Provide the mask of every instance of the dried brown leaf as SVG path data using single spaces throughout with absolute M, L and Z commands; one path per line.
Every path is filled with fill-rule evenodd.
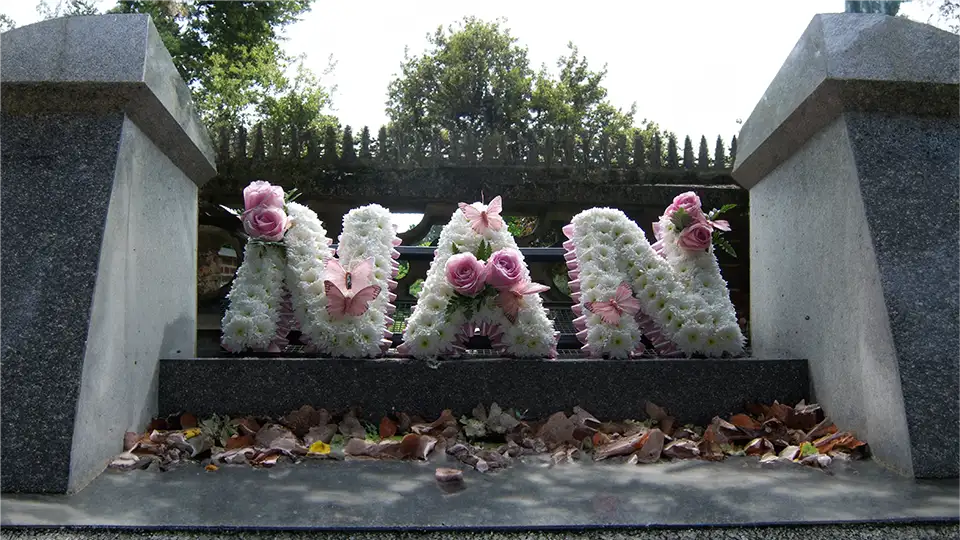
M 254 445 L 255 441 L 254 437 L 250 435 L 235 435 L 226 441 L 225 450 L 231 450 L 240 448 L 251 447 Z
M 653 403 L 654 402 L 647 401 L 645 407 L 646 412 L 649 417 L 655 421 L 659 421 L 669 416 L 666 410 Z
M 730 419 L 730 423 L 738 427 L 745 428 L 751 430 L 756 430 L 760 429 L 761 425 L 758 421 L 745 414 L 735 414 Z
M 238 433 L 242 434 L 255 436 L 261 427 L 257 420 L 252 417 L 246 417 L 242 418 L 234 418 L 230 423 L 237 429 Z
M 701 458 L 710 461 L 719 461 L 725 459 L 725 455 L 719 443 L 707 439 L 706 433 L 704 437 L 697 445 Z
M 126 432 L 124 435 L 124 439 L 123 448 L 125 452 L 132 451 L 137 445 L 141 437 L 140 434 L 133 432 Z
M 782 404 L 776 401 L 770 407 L 769 411 L 770 415 L 784 423 L 784 424 L 789 426 L 792 420 L 793 412 L 793 408 L 788 405 Z
M 747 413 L 762 420 L 769 416 L 769 407 L 765 405 L 757 403 L 747 403 L 744 407 Z
M 789 460 L 793 460 L 797 459 L 800 455 L 801 450 L 799 446 L 790 445 L 786 447 L 780 452 L 779 457 L 785 459 Z
M 409 432 L 412 423 L 409 415 L 401 411 L 398 415 L 398 433 L 402 433 L 401 434 Z
M 195 415 L 188 413 L 184 413 L 179 417 L 181 429 L 185 429 L 194 428 L 198 426 L 198 421 Z
M 749 442 L 744 448 L 745 454 L 749 456 L 760 456 L 774 452 L 774 445 L 764 438 L 760 438 L 758 437 Z
M 381 420 L 379 427 L 379 434 L 382 439 L 386 439 L 394 436 L 397 432 L 397 424 L 389 418 L 385 416 Z
M 789 428 L 807 431 L 811 430 L 817 425 L 819 416 L 821 412 L 821 407 L 817 404 L 811 404 L 807 405 L 802 403 L 794 408 L 790 420 L 787 424 Z
M 251 447 L 228 450 L 214 455 L 210 458 L 214 461 L 231 464 L 247 464 L 249 458 L 253 457 L 257 452 Z
M 458 469 L 448 468 L 437 468 L 435 472 L 435 477 L 438 482 L 446 483 L 463 481 L 463 471 Z
M 642 446 L 636 454 L 640 463 L 653 463 L 659 460 L 661 454 L 664 446 L 665 439 L 665 435 L 660 429 L 654 428 L 645 434 L 642 439 Z
M 630 454 L 640 449 L 644 443 L 642 441 L 647 432 L 639 432 L 634 434 L 614 440 L 606 444 L 597 447 L 594 453 L 594 459 L 598 461 L 612 457 L 617 456 Z
M 346 443 L 344 447 L 344 454 L 350 456 L 363 456 L 376 457 L 378 444 L 361 438 L 351 438 Z M 399 443 L 394 441 L 389 441 L 398 446 L 399 446 Z
M 339 432 L 348 438 L 355 438 L 364 439 L 366 436 L 366 431 L 358 419 L 353 416 L 345 416 L 339 424 Z
M 667 435 L 672 435 L 675 422 L 675 418 L 671 416 L 668 416 L 659 421 L 659 427 L 662 432 Z
M 269 450 L 274 450 L 286 453 L 306 453 L 306 448 L 301 446 L 296 436 L 287 428 L 278 424 L 270 424 L 261 428 L 255 438 L 255 443 L 258 447 Z
M 293 433 L 297 436 L 302 437 L 308 432 L 310 428 L 326 425 L 330 419 L 330 414 L 324 409 L 315 410 L 311 405 L 304 405 L 299 409 L 288 414 L 281 419 L 282 424 L 290 428 Z
M 328 425 L 317 427 L 312 427 L 304 437 L 304 442 L 307 447 L 318 441 L 329 444 L 337 433 L 339 428 L 337 424 L 326 424 Z
M 610 437 L 602 432 L 598 432 L 593 435 L 592 439 L 592 443 L 594 447 L 598 447 L 607 444 L 611 441 Z
M 690 459 L 698 457 L 700 453 L 697 445 L 694 441 L 687 439 L 679 439 L 671 442 L 664 447 L 663 454 L 666 457 L 674 459 Z
M 421 437 L 427 437 L 424 435 L 409 434 L 404 436 L 399 445 L 399 454 L 401 458 L 409 459 L 415 457 L 416 453 L 420 446 Z
M 557 412 L 549 417 L 547 421 L 539 431 L 538 436 L 546 443 L 548 448 L 555 448 L 560 445 L 567 443 L 576 443 L 577 441 L 573 436 L 576 425 L 562 412 Z

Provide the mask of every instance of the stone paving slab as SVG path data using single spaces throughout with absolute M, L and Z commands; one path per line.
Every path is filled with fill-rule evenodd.
M 960 520 L 960 490 L 956 479 L 919 481 L 900 477 L 869 461 L 837 466 L 831 474 L 798 465 L 762 466 L 753 458 L 732 458 L 720 463 L 685 461 L 642 466 L 608 463 L 579 462 L 551 466 L 534 458 L 495 473 L 466 472 L 462 491 L 443 490 L 434 479 L 434 467 L 452 464 L 442 457 L 427 463 L 366 461 L 314 462 L 258 470 L 243 466 L 227 466 L 210 473 L 193 464 L 167 472 L 105 473 L 77 495 L 2 495 L 0 526 L 132 528 L 137 529 L 290 530 L 571 529 L 622 527 L 680 527 L 866 523 L 951 523 Z

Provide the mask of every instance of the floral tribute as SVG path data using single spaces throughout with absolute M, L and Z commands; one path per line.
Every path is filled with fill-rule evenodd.
M 303 272 L 291 266 L 294 297 L 297 315 L 303 323 L 301 328 L 303 337 L 320 352 L 334 356 L 347 357 L 373 357 L 384 353 L 392 344 L 391 328 L 395 321 L 389 316 L 395 312 L 395 279 L 399 270 L 397 246 L 401 243 L 388 210 L 378 205 L 374 204 L 350 210 L 343 218 L 343 228 L 335 258 L 329 257 L 322 268 L 306 264 Z
M 653 227 L 657 241 L 651 245 L 640 227 L 618 209 L 596 208 L 579 213 L 563 230 L 568 239 L 564 244 L 576 319 L 574 323 L 585 352 L 596 357 L 626 358 L 643 352 L 642 334 L 652 341 L 658 355 L 699 354 L 710 356 L 734 355 L 743 352 L 744 339 L 714 253 L 715 245 L 733 254 L 732 248 L 719 233 L 731 230 L 726 221 L 716 219 L 718 215 L 731 209 L 732 204 L 705 214 L 696 193 L 689 192 L 678 195 Z
M 244 189 L 244 211 L 241 217 L 248 239 L 243 263 L 238 270 L 228 297 L 230 304 L 222 321 L 222 346 L 229 351 L 280 352 L 288 342 L 287 337 L 291 330 L 298 329 L 311 350 L 331 355 L 351 357 L 376 356 L 390 346 L 388 328 L 393 322 L 387 314 L 392 313 L 398 252 L 395 247 L 401 241 L 395 235 L 389 212 L 380 206 L 372 205 L 353 210 L 344 217 L 344 231 L 335 257 L 325 230 L 315 212 L 293 201 L 296 195 L 263 181 L 255 181 Z
M 399 352 L 421 358 L 455 355 L 464 350 L 469 339 L 475 335 L 487 336 L 495 350 L 503 354 L 516 357 L 556 357 L 557 333 L 543 306 L 539 293 L 548 290 L 547 286 L 532 282 L 523 257 L 501 216 L 502 200 L 498 195 L 487 205 L 462 203 L 441 231 L 438 247 L 428 272 L 421 294 L 407 325 Z
M 222 320 L 222 347 L 231 352 L 250 350 L 261 352 L 279 352 L 288 342 L 286 338 L 289 332 L 297 326 L 290 294 L 285 282 L 289 264 L 322 268 L 324 261 L 331 256 L 326 234 L 315 213 L 304 206 L 293 202 L 296 192 L 285 194 L 282 188 L 263 181 L 254 181 L 243 190 L 244 210 L 241 217 L 248 239 L 244 252 L 244 258 L 233 282 L 228 297 L 230 304 Z

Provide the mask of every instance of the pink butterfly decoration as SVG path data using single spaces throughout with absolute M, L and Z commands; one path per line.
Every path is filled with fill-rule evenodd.
M 630 286 L 625 282 L 619 285 L 612 299 L 608 301 L 587 302 L 583 305 L 587 310 L 600 316 L 605 323 L 610 324 L 617 324 L 624 313 L 631 315 L 637 314 L 640 310 L 640 305 L 638 300 L 633 297 Z
M 470 223 L 473 230 L 481 235 L 487 229 L 498 231 L 502 229 L 504 225 L 504 221 L 500 214 L 502 210 L 502 200 L 498 194 L 490 203 L 485 210 L 481 211 L 472 206 L 465 203 L 459 203 L 459 207 L 465 215 Z
M 345 271 L 338 259 L 331 259 L 327 264 L 324 271 L 324 289 L 328 299 L 327 311 L 332 317 L 339 318 L 346 316 L 359 316 L 364 314 L 368 311 L 370 303 L 378 297 L 382 289 L 379 285 L 371 284 L 371 278 L 374 261 L 372 257 L 361 262 L 350 272 Z
M 541 284 L 530 282 L 521 282 L 499 293 L 495 302 L 503 311 L 508 320 L 512 323 L 515 323 L 524 296 L 527 295 L 535 294 L 549 290 L 549 287 Z

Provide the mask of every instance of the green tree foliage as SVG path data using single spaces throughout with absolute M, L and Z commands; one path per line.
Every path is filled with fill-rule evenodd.
M 272 93 L 263 97 L 256 106 L 256 113 L 252 119 L 264 122 L 265 133 L 272 133 L 274 128 L 278 127 L 282 130 L 297 130 L 304 138 L 308 133 L 318 138 L 323 135 L 328 125 L 338 129 L 340 125 L 336 117 L 322 112 L 331 106 L 332 100 L 330 91 L 322 85 L 316 75 L 304 66 L 302 57 L 296 67 L 296 75 L 290 79 L 284 78 L 279 82 L 278 89 Z M 332 62 L 327 72 L 333 69 Z
M 731 143 L 730 150 L 730 154 L 729 161 L 731 168 L 735 162 L 737 154 L 737 137 L 733 136 Z
M 717 168 L 721 168 L 725 167 L 727 162 L 725 154 L 725 149 L 722 137 L 718 135 L 715 148 L 714 163 Z
M 706 138 L 702 135 L 699 147 L 697 163 L 699 169 L 708 169 L 710 165 L 709 160 L 709 151 Z
M 607 73 L 606 65 L 599 71 L 591 70 L 587 59 L 579 54 L 579 49 L 570 41 L 568 47 L 569 53 L 558 60 L 559 75 L 555 78 L 543 66 L 536 77 L 530 108 L 534 116 L 532 125 L 539 136 L 550 130 L 580 134 L 585 132 L 596 135 L 603 134 L 612 137 L 633 127 L 636 103 L 626 112 L 611 105 L 607 99 L 607 89 L 601 84 Z
M 635 104 L 625 111 L 612 105 L 607 98 L 607 89 L 602 85 L 608 70 L 593 70 L 574 44 L 568 43 L 568 52 L 556 62 L 557 74 L 552 74 L 545 65 L 536 74 L 530 67 L 527 49 L 519 45 L 501 19 L 491 22 L 469 17 L 456 24 L 443 28 L 428 36 L 428 48 L 422 55 L 406 55 L 399 74 L 389 85 L 387 108 L 391 131 L 405 135 L 407 145 L 417 146 L 420 153 L 429 153 L 430 140 L 446 141 L 452 132 L 462 140 L 469 137 L 481 144 L 488 142 L 487 153 L 493 151 L 492 135 L 502 137 L 508 150 L 521 139 L 542 145 L 550 133 L 559 147 L 565 135 L 575 136 L 578 143 L 585 134 L 595 138 L 605 134 L 612 140 L 624 134 L 631 153 L 634 137 L 640 135 L 646 148 L 651 148 L 654 134 L 669 135 L 654 122 L 643 120 L 640 126 L 635 126 Z
M 529 104 L 533 74 L 529 66 L 526 49 L 518 45 L 507 29 L 501 27 L 501 21 L 487 22 L 467 17 L 458 27 L 438 28 L 434 34 L 428 36 L 429 48 L 422 56 L 405 55 L 400 74 L 388 87 L 387 111 L 392 129 L 418 136 L 423 148 L 441 130 L 473 135 L 477 140 L 495 132 L 516 134 L 529 124 Z
M 6 31 L 14 28 L 17 26 L 15 21 L 12 18 L 5 14 L 0 14 L 0 32 Z
M 882 13 L 891 16 L 897 15 L 900 5 L 900 1 L 848 1 L 845 2 L 845 11 L 849 13 Z
M 167 1 L 121 0 L 112 12 L 150 14 L 181 75 L 190 87 L 202 117 L 212 130 L 249 121 L 257 103 L 269 96 L 288 89 L 284 71 L 288 61 L 280 46 L 280 31 L 309 9 L 312 0 L 267 1 L 261 2 L 245 1 L 223 2 L 207 0 L 184 1 Z
M 685 169 L 690 169 L 694 168 L 694 157 L 692 145 L 692 142 L 689 136 L 685 136 L 684 148 L 683 165 Z
M 96 0 L 57 0 L 52 4 L 46 0 L 41 0 L 37 5 L 37 13 L 45 20 L 60 17 L 98 15 L 99 11 L 96 6 Z
M 666 160 L 667 167 L 674 168 L 678 166 L 679 162 L 676 136 L 673 134 L 668 135 L 668 142 Z

